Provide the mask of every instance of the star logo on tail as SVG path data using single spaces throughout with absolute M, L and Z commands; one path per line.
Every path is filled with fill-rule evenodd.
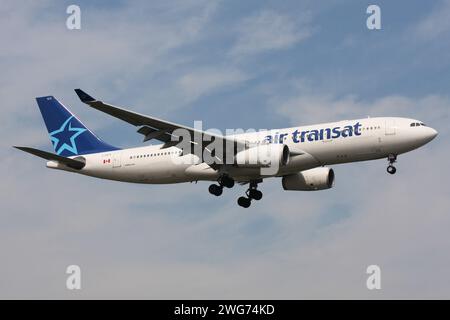
M 78 154 L 77 146 L 75 140 L 78 136 L 88 129 L 82 128 L 76 128 L 72 127 L 71 121 L 73 117 L 72 115 L 64 122 L 60 128 L 50 133 L 51 139 L 55 152 L 59 155 L 65 150 L 66 150 L 76 155 Z

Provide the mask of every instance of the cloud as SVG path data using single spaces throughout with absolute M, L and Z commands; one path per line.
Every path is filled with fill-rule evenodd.
M 328 94 L 319 95 L 314 93 L 306 93 L 286 99 L 284 103 L 276 100 L 274 103 L 278 104 L 277 112 L 288 118 L 292 124 L 303 124 L 359 118 L 381 116 L 394 116 L 415 118 L 433 124 L 437 124 L 441 125 L 441 131 L 448 131 L 447 127 L 444 122 L 449 120 L 450 98 L 438 95 L 429 95 L 424 97 L 414 98 L 396 95 L 381 97 L 372 101 L 366 101 L 355 95 L 348 95 L 338 98 Z
M 443 280 L 450 263 L 445 253 L 448 245 L 447 229 L 450 206 L 446 188 L 436 187 L 436 182 L 450 180 L 450 173 L 440 162 L 449 156 L 444 144 L 450 133 L 445 129 L 431 145 L 399 158 L 398 173 L 394 178 L 385 173 L 385 162 L 379 161 L 335 167 L 337 178 L 335 189 L 319 192 L 283 192 L 278 179 L 269 179 L 260 186 L 264 193 L 264 203 L 256 203 L 244 214 L 234 203 L 242 189 L 227 190 L 221 198 L 211 199 L 206 191 L 207 185 L 139 186 L 105 181 L 53 171 L 36 169 L 36 159 L 11 157 L 3 160 L 4 168 L 20 164 L 20 170 L 3 172 L 2 192 L 8 200 L 2 202 L 2 239 L 0 246 L 5 258 L 2 267 L 1 288 L 8 288 L 0 293 L 3 297 L 132 298 L 407 298 L 415 297 L 437 298 L 449 295 L 448 283 Z M 367 106 L 378 111 L 388 107 L 390 113 L 419 112 L 426 105 L 432 105 L 437 114 L 431 125 L 441 128 L 446 127 L 449 101 L 446 97 L 433 96 L 416 99 L 398 96 L 369 103 L 356 99 L 346 112 L 342 106 L 339 114 L 349 114 Z M 83 272 L 83 291 L 74 294 L 64 289 L 64 267 L 74 263 L 81 265 Z M 382 291 L 377 293 L 365 289 L 365 269 L 371 263 L 382 267 Z M 39 265 L 30 268 L 29 261 L 40 261 Z M 325 113 L 327 106 L 314 105 Z M 330 105 L 342 105 L 329 98 Z M 28 195 L 28 201 L 23 201 L 23 195 Z M 71 201 L 70 195 L 80 200 Z
M 215 11 L 216 5 L 198 1 L 181 1 L 175 10 L 148 7 L 139 2 L 123 6 L 104 8 L 81 4 L 82 18 L 81 30 L 70 31 L 65 28 L 66 9 L 46 1 L 35 4 L 7 2 L 1 9 L 0 36 L 4 42 L 9 44 L 0 53 L 0 66 L 2 70 L 0 93 L 2 97 L 2 117 L 6 123 L 1 130 L 6 141 L 15 128 L 15 119 L 22 118 L 29 123 L 37 115 L 34 97 L 51 94 L 55 95 L 65 103 L 77 101 L 72 89 L 78 87 L 84 87 L 89 92 L 94 91 L 95 95 L 107 97 L 112 100 L 119 96 L 128 96 L 128 103 L 132 104 L 141 99 L 152 100 L 145 94 L 152 94 L 143 89 L 138 96 L 133 94 L 138 87 L 130 84 L 143 78 L 151 79 L 161 72 L 168 73 L 176 68 L 181 61 L 179 56 L 173 57 L 174 52 L 182 47 L 196 42 L 204 35 L 202 31 Z M 35 136 L 38 129 L 34 126 L 23 126 L 24 136 Z M 103 126 L 105 122 L 94 122 L 94 124 L 88 123 L 94 129 Z M 160 16 L 156 15 L 152 10 L 165 12 Z M 146 105 L 150 110 L 160 105 Z M 172 108 L 181 105 L 173 103 Z
M 416 33 L 419 38 L 426 40 L 431 40 L 437 38 L 445 37 L 450 31 L 450 22 L 448 18 L 450 14 L 450 0 L 440 0 L 434 7 L 429 14 L 420 21 L 418 23 L 414 28 L 414 32 Z
M 230 52 L 231 55 L 236 56 L 250 55 L 272 50 L 280 50 L 289 48 L 303 40 L 307 39 L 311 34 L 311 28 L 307 25 L 308 19 L 305 17 L 296 17 L 295 21 L 291 16 L 280 14 L 274 11 L 265 10 L 242 20 L 237 27 L 238 36 L 236 41 Z
M 0 270 L 0 298 L 254 298 L 450 298 L 448 245 L 449 213 L 448 186 L 450 172 L 445 164 L 450 155 L 448 149 L 449 94 L 434 90 L 446 77 L 430 70 L 425 79 L 432 89 L 419 86 L 416 81 L 435 59 L 427 52 L 415 77 L 401 72 L 397 59 L 390 60 L 396 48 L 387 46 L 382 33 L 376 43 L 386 56 L 365 46 L 354 46 L 351 53 L 337 51 L 331 62 L 328 56 L 336 42 L 313 38 L 321 45 L 304 48 L 296 45 L 311 35 L 310 20 L 276 12 L 259 3 L 246 17 L 240 6 L 210 5 L 209 1 L 182 1 L 174 3 L 141 1 L 106 7 L 81 2 L 83 20 L 81 33 L 65 30 L 65 8 L 52 2 L 5 2 L 0 9 L 0 36 L 8 45 L 0 52 L 2 109 L 0 168 L 2 182 L 0 186 L 0 251 L 3 255 Z M 427 146 L 399 157 L 397 175 L 391 176 L 385 172 L 386 160 L 335 166 L 336 184 L 332 190 L 316 192 L 284 192 L 279 178 L 267 179 L 260 185 L 265 197 L 245 211 L 236 205 L 236 199 L 246 191 L 238 185 L 213 198 L 207 193 L 208 183 L 169 185 L 136 185 L 102 180 L 46 169 L 43 161 L 10 148 L 13 143 L 51 146 L 33 98 L 37 95 L 52 93 L 71 106 L 88 125 L 96 130 L 107 126 L 108 135 L 122 141 L 137 139 L 133 127 L 128 139 L 117 122 L 80 106 L 71 89 L 79 86 L 112 103 L 127 106 L 142 113 L 162 113 L 188 121 L 199 115 L 206 121 L 222 122 L 229 115 L 231 124 L 246 118 L 250 123 L 286 126 L 381 115 L 410 116 L 424 121 L 439 131 L 439 136 Z M 333 39 L 346 37 L 335 24 L 346 24 L 327 4 L 324 15 L 318 14 L 312 2 L 310 7 L 323 30 L 334 30 Z M 65 290 L 66 266 L 77 263 L 82 269 L 82 290 L 77 292 Z M 365 289 L 366 266 L 377 263 L 382 269 L 382 291 L 375 292 Z M 239 59 L 265 52 L 287 54 L 292 49 L 285 60 L 260 54 L 257 64 L 243 64 Z M 395 80 L 388 82 L 376 70 L 381 64 Z M 417 53 L 404 42 L 401 48 L 417 59 Z M 398 33 L 390 33 L 389 44 L 397 43 Z M 364 63 L 355 67 L 354 61 L 357 54 Z M 299 65 L 293 63 L 299 55 L 304 57 Z M 236 40 L 231 46 L 229 30 Z M 298 8 L 298 1 L 286 4 Z M 259 72 L 262 64 L 266 67 L 264 73 Z M 196 109 L 188 104 L 195 101 Z
M 237 69 L 229 68 L 221 68 L 199 69 L 185 74 L 180 77 L 177 82 L 178 85 L 181 89 L 187 101 L 193 101 L 206 94 L 211 93 L 218 89 L 222 89 L 228 87 L 239 84 L 249 79 L 249 76 Z

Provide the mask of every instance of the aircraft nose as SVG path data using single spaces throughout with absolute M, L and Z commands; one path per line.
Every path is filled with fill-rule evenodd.
M 438 133 L 435 129 L 431 128 L 430 127 L 431 132 L 430 133 L 431 140 L 435 138 L 438 134 Z
M 435 129 L 428 127 L 424 137 L 426 141 L 427 142 L 428 142 L 434 139 L 438 134 L 438 133 Z

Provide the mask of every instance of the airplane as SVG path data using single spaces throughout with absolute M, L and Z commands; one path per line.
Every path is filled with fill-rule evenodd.
M 48 131 L 55 153 L 28 147 L 13 147 L 48 160 L 47 167 L 104 179 L 143 184 L 164 184 L 206 181 L 216 182 L 209 186 L 209 193 L 219 197 L 225 188 L 231 188 L 237 183 L 248 186 L 244 196 L 239 197 L 237 202 L 241 207 L 248 208 L 253 200 L 261 200 L 263 195 L 257 186 L 267 178 L 280 177 L 283 190 L 302 191 L 328 190 L 334 186 L 335 174 L 330 165 L 387 158 L 388 162 L 387 172 L 395 175 L 397 156 L 425 145 L 437 136 L 437 131 L 418 120 L 398 117 L 377 117 L 318 124 L 229 135 L 223 135 L 181 125 L 138 113 L 97 100 L 80 89 L 74 89 L 80 100 L 89 106 L 138 127 L 137 132 L 144 136 L 144 141 L 157 140 L 160 144 L 124 149 L 113 146 L 103 141 L 84 125 L 81 121 L 53 96 L 36 97 L 37 103 Z M 228 149 L 225 154 L 212 151 L 211 142 Z M 188 147 L 179 147 L 183 140 Z M 214 161 L 205 161 L 205 154 Z

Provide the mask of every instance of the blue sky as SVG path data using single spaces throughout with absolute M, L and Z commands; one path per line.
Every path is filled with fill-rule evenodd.
M 1 136 L 1 164 L 0 251 L 3 257 L 0 269 L 0 297 L 9 298 L 393 298 L 450 298 L 448 245 L 449 213 L 448 186 L 450 171 L 447 167 L 449 130 L 450 38 L 450 1 L 282 1 L 187 1 L 158 1 L 108 2 L 76 1 L 82 12 L 82 30 L 70 31 L 65 28 L 66 7 L 74 2 L 40 1 L 5 2 L 0 9 L 0 38 L 5 45 L 0 52 Z M 370 116 L 401 116 L 417 118 L 436 128 L 440 134 L 429 146 L 400 157 L 396 177 L 385 174 L 385 160 L 335 167 L 337 178 L 335 189 L 314 193 L 283 192 L 280 181 L 274 178 L 263 183 L 264 199 L 244 212 L 235 202 L 245 189 L 237 187 L 214 199 L 207 192 L 208 183 L 161 186 L 135 185 L 98 180 L 45 169 L 43 162 L 12 149 L 10 145 L 27 145 L 50 150 L 51 145 L 34 98 L 53 94 L 105 140 L 120 147 L 141 145 L 141 138 L 131 126 L 81 105 L 72 90 L 79 87 L 105 101 L 151 115 L 192 126 L 194 120 L 203 120 L 206 128 L 274 128 Z M 65 269 L 70 263 L 82 266 L 83 289 L 76 293 L 65 290 Z M 366 268 L 370 263 L 382 266 L 382 291 L 375 292 L 365 289 Z M 366 26 L 368 4 L 379 4 L 382 16 L 382 31 L 369 31 Z

